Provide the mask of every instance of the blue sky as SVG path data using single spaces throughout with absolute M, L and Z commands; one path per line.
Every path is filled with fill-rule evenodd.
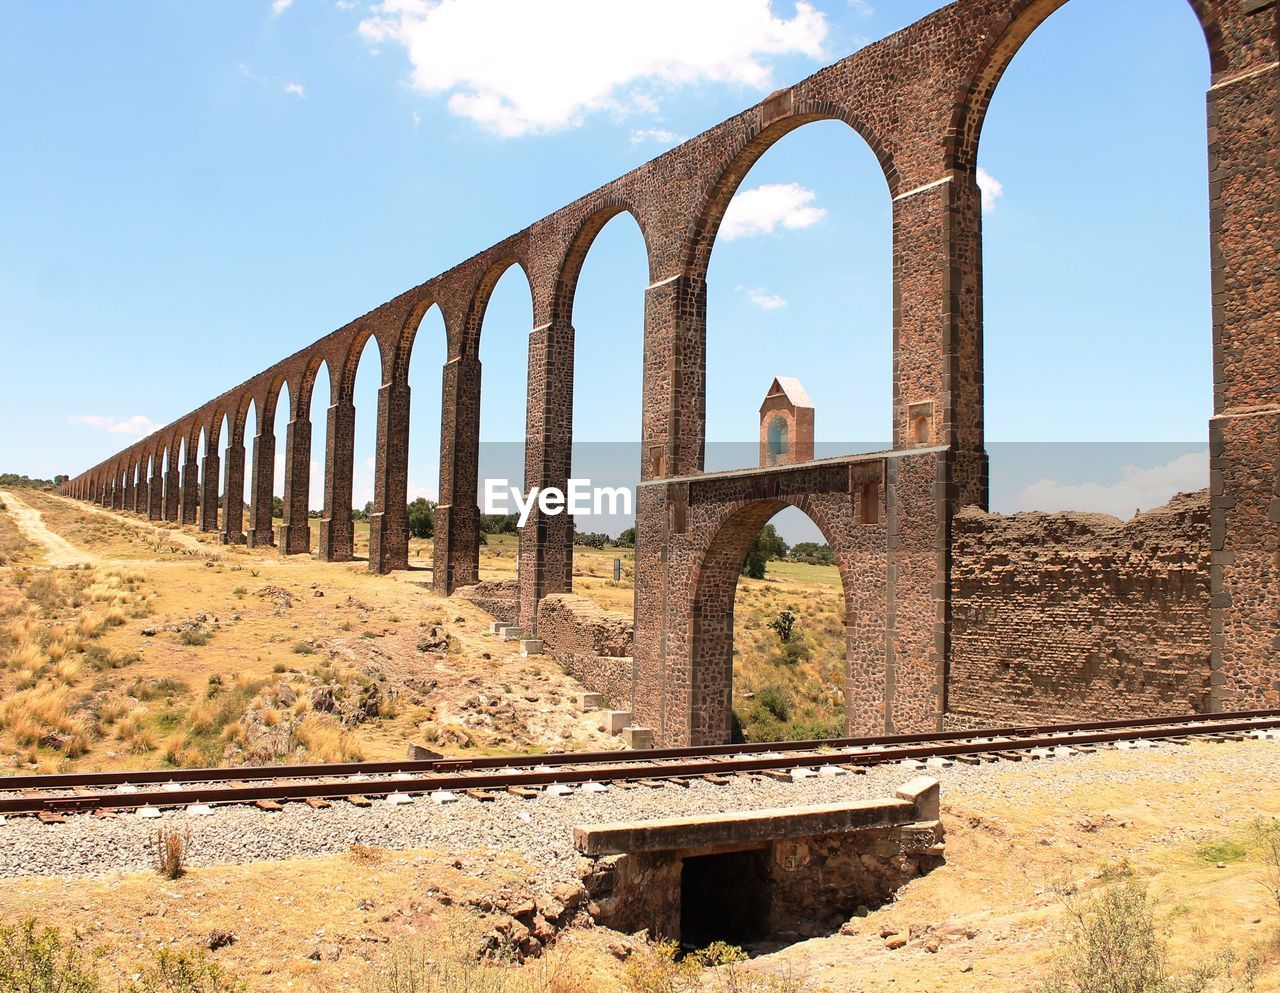
M 325 0 L 110 3 L 9 2 L 0 47 L 0 325 L 5 359 L 0 376 L 0 471 L 74 474 L 175 417 L 350 319 L 802 76 L 940 7 L 929 0 L 608 0 Z M 1184 0 L 1070 0 L 1019 53 L 996 94 L 983 138 L 988 439 L 999 442 L 1176 442 L 1202 450 L 1211 403 L 1204 41 Z M 816 402 L 818 441 L 865 448 L 888 438 L 890 389 L 890 202 L 872 154 L 851 130 L 829 121 L 799 129 L 768 152 L 743 183 L 733 234 L 718 241 L 709 276 L 708 440 L 752 440 L 760 398 L 775 373 L 799 376 Z M 610 223 L 588 257 L 573 320 L 578 332 L 576 428 L 582 440 L 632 442 L 639 436 L 643 244 L 625 216 Z M 483 441 L 523 436 L 525 337 L 532 322 L 527 287 L 514 269 L 501 281 L 485 323 Z M 435 493 L 442 341 L 433 316 L 415 350 L 411 489 Z M 1125 505 L 1134 473 L 1163 472 L 1171 489 L 1202 485 L 1190 461 L 1143 464 L 1138 456 L 1045 469 L 1060 487 L 1104 486 Z M 358 376 L 357 503 L 370 489 L 376 364 L 367 357 Z M 650 28 L 670 5 L 689 28 L 679 39 Z M 1031 489 L 1022 477 L 996 504 L 1012 510 Z M 315 416 L 315 451 L 323 451 L 322 417 Z

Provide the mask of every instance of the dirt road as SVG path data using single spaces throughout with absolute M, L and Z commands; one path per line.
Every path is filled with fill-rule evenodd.
M 45 557 L 48 564 L 61 567 L 95 563 L 99 561 L 97 556 L 73 545 L 47 527 L 40 513 L 18 498 L 10 491 L 0 491 L 0 497 L 13 516 L 18 526 L 29 539 L 45 547 Z

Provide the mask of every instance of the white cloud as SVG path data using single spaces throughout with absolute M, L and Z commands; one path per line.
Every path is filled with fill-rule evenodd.
M 864 17 L 868 17 L 873 16 L 875 12 L 868 0 L 848 0 L 849 5 L 853 12 L 859 16 Z
M 291 6 L 294 0 L 273 0 L 272 5 L 272 14 L 278 16 Z
M 981 192 L 982 209 L 988 212 L 996 210 L 996 203 L 1004 194 L 1004 188 L 1002 183 L 980 166 L 977 171 L 977 183 Z
M 336 0 L 336 5 L 340 10 L 349 11 L 355 9 L 357 5 L 353 0 Z
M 69 415 L 68 420 L 73 423 L 81 423 L 92 427 L 104 429 L 109 432 L 114 433 L 133 435 L 140 437 L 148 435 L 162 427 L 143 415 L 136 415 L 123 419 L 118 419 L 114 417 L 97 415 Z
M 765 289 L 757 287 L 748 287 L 740 285 L 736 287 L 739 292 L 743 292 L 752 303 L 764 310 L 774 310 L 788 306 L 788 301 L 783 297 L 777 294 L 768 293 Z
M 827 216 L 826 209 L 810 205 L 817 198 L 814 191 L 798 184 L 767 184 L 737 193 L 730 202 L 720 227 L 719 236 L 728 240 L 771 233 L 780 225 L 789 229 L 802 229 L 817 223 Z
M 295 82 L 288 82 L 282 85 L 283 91 L 288 94 L 303 97 L 305 96 L 305 91 L 302 84 Z
M 371 46 L 390 41 L 403 46 L 412 65 L 411 84 L 425 94 L 447 95 L 449 111 L 503 137 L 556 131 L 580 125 L 591 113 L 610 112 L 616 115 L 656 110 L 664 94 L 678 87 L 704 83 L 727 84 L 766 92 L 773 86 L 771 56 L 796 55 L 822 60 L 829 27 L 825 16 L 805 0 L 797 0 L 792 18 L 774 16 L 770 0 L 650 0 L 644 5 L 593 0 L 383 0 L 359 24 L 360 33 Z
M 1095 483 L 1061 484 L 1050 478 L 1042 479 L 1018 493 L 1018 509 L 1051 512 L 1069 510 L 1107 514 L 1123 519 L 1129 519 L 1137 509 L 1148 510 L 1163 505 L 1176 493 L 1196 491 L 1208 486 L 1208 451 L 1204 450 L 1183 455 L 1164 465 L 1146 468 L 1126 467 L 1119 482 L 1107 486 Z
M 649 142 L 670 146 L 686 140 L 683 136 L 669 130 L 660 128 L 646 128 L 642 129 L 633 129 L 630 133 L 630 141 L 633 146 Z

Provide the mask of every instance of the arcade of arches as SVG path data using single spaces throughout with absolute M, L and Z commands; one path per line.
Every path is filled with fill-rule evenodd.
M 280 543 L 282 553 L 303 551 L 312 402 L 327 410 L 321 557 L 350 558 L 354 367 L 371 336 L 381 365 L 369 565 L 376 573 L 406 567 L 410 359 L 420 322 L 437 307 L 446 332 L 434 584 L 443 595 L 477 584 L 480 336 L 487 301 L 500 275 L 517 263 L 528 277 L 534 306 L 528 353 L 525 486 L 565 487 L 569 472 L 573 397 L 573 292 L 590 243 L 609 219 L 626 210 L 640 226 L 648 252 L 633 654 L 604 654 L 562 610 L 572 586 L 570 520 L 535 512 L 521 534 L 519 585 L 510 593 L 512 620 L 556 644 L 551 630 L 567 632 L 566 655 L 604 659 L 603 690 L 666 744 L 717 742 L 727 735 L 732 592 L 745 540 L 781 507 L 807 512 L 830 538 L 846 598 L 848 728 L 861 733 L 1097 713 L 1240 709 L 1280 704 L 1280 483 L 1276 478 L 1280 437 L 1280 7 L 1272 0 L 1190 0 L 1208 46 L 1212 76 L 1208 97 L 1214 414 L 1208 426 L 1211 490 L 1116 526 L 1070 519 L 1052 534 L 986 514 L 987 466 L 983 435 L 981 212 L 976 155 L 985 113 L 1007 65 L 1032 32 L 1067 0 L 960 0 L 814 74 L 335 331 L 64 485 L 68 495 L 221 533 L 227 542 Z M 893 447 L 874 455 L 705 474 L 706 271 L 720 221 L 741 178 L 776 140 L 805 123 L 842 120 L 864 137 L 883 167 L 894 209 Z M 271 534 L 277 403 L 286 417 L 284 534 Z M 251 498 L 247 522 L 237 499 L 218 514 L 220 478 L 229 494 L 242 492 L 248 473 Z M 329 370 L 329 396 L 310 393 L 320 366 Z M 1102 556 L 1079 556 L 1081 541 L 1103 548 Z M 251 407 L 257 433 L 245 436 Z

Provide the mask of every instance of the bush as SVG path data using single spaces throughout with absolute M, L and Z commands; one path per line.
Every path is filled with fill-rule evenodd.
M 1248 993 L 1254 989 L 1255 961 L 1246 962 L 1238 969 L 1234 955 L 1229 952 L 1198 965 L 1192 972 L 1182 975 L 1171 974 L 1165 942 L 1157 930 L 1145 888 L 1131 879 L 1108 889 L 1098 897 L 1085 903 L 1069 901 L 1066 906 L 1066 922 L 1063 944 L 1050 975 L 1040 987 L 1041 993 L 1182 993 Z
M 235 980 L 218 965 L 210 960 L 203 951 L 176 951 L 172 949 L 163 949 L 156 952 L 153 964 L 144 971 L 137 980 L 127 987 L 128 993 L 239 993 L 245 989 L 244 984 Z
M 786 691 L 776 686 L 769 685 L 760 690 L 756 698 L 756 702 L 761 709 L 774 719 L 784 723 L 790 719 L 790 699 Z
M 57 929 L 50 927 L 39 928 L 35 919 L 28 919 L 19 925 L 0 928 L 0 990 L 22 993 L 98 993 L 102 988 L 96 973 L 75 947 L 65 943 Z
M 180 636 L 181 643 L 188 646 L 200 647 L 205 645 L 209 642 L 210 636 L 208 632 L 200 629 L 192 628 L 182 632 Z
M 768 626 L 777 633 L 783 643 L 790 642 L 792 637 L 797 617 L 789 610 L 783 610 Z
M 636 540 L 636 530 L 633 526 L 621 532 L 613 542 L 616 547 L 634 547 Z
M 584 532 L 582 533 L 575 533 L 573 537 L 573 544 L 598 549 L 604 549 L 610 540 L 607 534 L 599 533 L 594 533 Z
M 186 870 L 185 863 L 191 849 L 192 836 L 189 830 L 180 831 L 175 828 L 157 828 L 149 840 L 149 851 L 153 868 L 166 879 L 175 880 L 182 877 Z

